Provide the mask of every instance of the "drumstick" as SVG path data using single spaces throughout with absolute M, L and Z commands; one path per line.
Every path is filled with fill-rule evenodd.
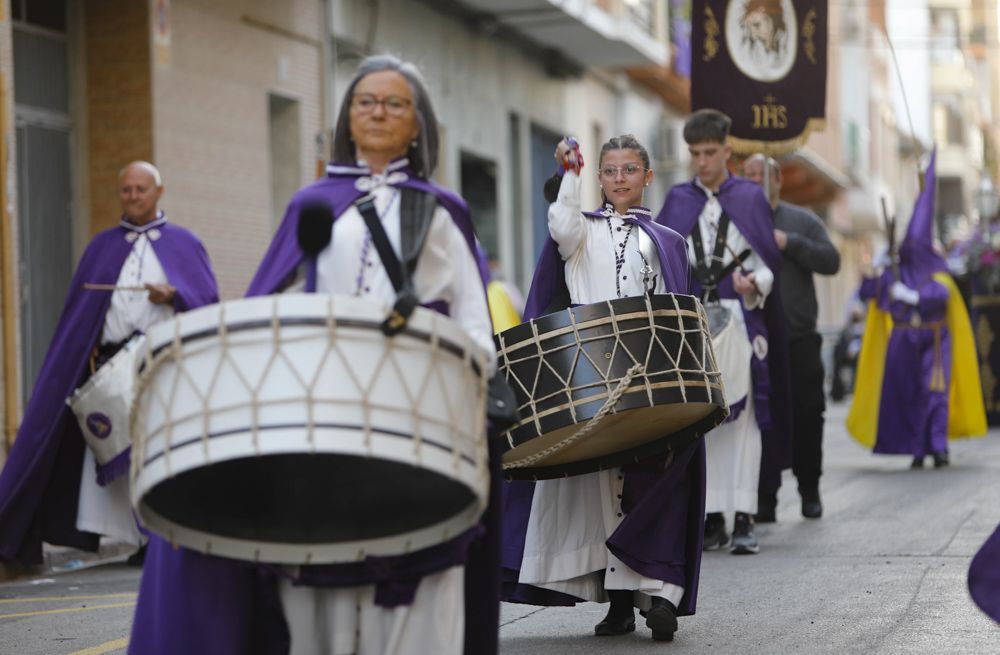
M 146 287 L 142 286 L 118 286 L 113 284 L 93 283 L 84 283 L 83 288 L 87 290 L 116 291 L 125 291 L 144 292 L 149 290 Z

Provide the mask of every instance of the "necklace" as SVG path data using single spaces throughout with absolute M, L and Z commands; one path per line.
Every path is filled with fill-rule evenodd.
M 362 246 L 359 271 L 356 280 L 356 285 L 354 296 L 357 297 L 369 291 L 369 287 L 365 286 L 365 274 L 367 269 L 373 267 L 373 263 L 369 261 L 369 257 L 373 244 L 371 233 L 365 228 L 364 238 Z M 378 212 L 380 219 L 389 213 L 390 209 L 393 207 L 399 196 L 399 191 L 393 188 L 393 194 L 383 211 Z
M 615 257 L 616 276 L 616 293 L 618 298 L 622 298 L 621 283 L 621 272 L 627 255 L 625 255 L 628 242 L 635 226 L 634 224 L 628 224 L 624 240 L 619 247 L 615 245 L 614 234 L 610 216 L 605 216 L 613 248 L 613 252 Z

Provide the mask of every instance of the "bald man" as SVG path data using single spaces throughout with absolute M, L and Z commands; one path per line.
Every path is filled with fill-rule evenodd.
M 7 462 L 0 474 L 0 559 L 31 565 L 42 561 L 42 542 L 96 551 L 102 536 L 138 546 L 143 541 L 130 510 L 128 499 L 128 449 L 101 465 L 86 445 L 79 424 L 65 400 L 134 336 L 177 313 L 218 301 L 217 285 L 205 249 L 192 233 L 170 223 L 158 204 L 164 190 L 159 172 L 151 163 L 139 161 L 128 164 L 119 173 L 119 192 L 122 214 L 119 225 L 96 235 L 86 249 L 70 283 L 65 304 Z M 109 291 L 85 288 L 103 284 Z

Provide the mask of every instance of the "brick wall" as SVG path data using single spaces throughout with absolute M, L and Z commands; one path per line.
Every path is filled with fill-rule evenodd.
M 124 0 L 89 0 L 85 4 L 83 34 L 86 65 L 87 163 L 89 182 L 90 229 L 92 234 L 117 223 L 120 216 L 120 205 L 117 194 L 117 173 L 127 162 L 138 159 L 151 159 L 153 155 L 151 74 L 150 63 L 149 16 L 147 3 Z
M 163 173 L 166 190 L 161 204 L 174 222 L 194 230 L 206 245 L 217 275 L 223 299 L 242 296 L 275 230 L 271 206 L 268 93 L 275 93 L 299 101 L 303 184 L 314 178 L 316 150 L 314 140 L 321 127 L 320 43 L 322 22 L 319 3 L 314 0 L 290 0 L 281 3 L 262 0 L 174 0 L 171 4 L 170 45 L 167 60 L 154 62 L 155 162 Z

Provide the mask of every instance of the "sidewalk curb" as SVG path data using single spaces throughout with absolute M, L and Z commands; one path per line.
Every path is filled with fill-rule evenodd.
M 43 545 L 43 563 L 38 565 L 26 565 L 17 561 L 0 561 L 0 583 L 9 582 L 55 573 L 62 573 L 101 563 L 107 560 L 120 559 L 135 552 L 136 546 L 118 541 L 100 545 L 96 552 L 83 551 L 71 548 Z

